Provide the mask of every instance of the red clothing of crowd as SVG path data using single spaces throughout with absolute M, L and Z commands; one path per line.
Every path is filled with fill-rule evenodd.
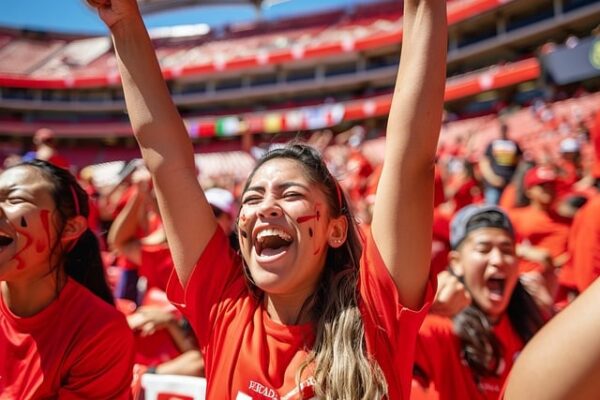
M 600 195 L 597 194 L 589 200 L 577 213 L 574 220 L 569 239 L 569 250 L 571 254 L 571 260 L 563 269 L 559 280 L 564 286 L 573 287 L 580 292 L 584 291 L 592 282 L 600 276 Z
M 76 282 L 69 278 L 57 299 L 36 315 L 26 318 L 13 315 L 0 296 L 0 371 L 0 399 L 36 399 L 49 398 L 72 399 L 129 399 L 132 376 L 133 354 L 133 336 L 122 314 Z
M 531 206 L 519 208 L 514 208 L 508 211 L 509 216 L 514 227 L 519 242 L 525 242 L 533 246 L 542 248 L 548 250 L 550 254 L 553 258 L 560 256 L 568 251 L 569 221 L 552 211 L 543 211 Z M 540 264 L 527 260 L 521 259 L 519 263 L 519 268 L 521 272 L 527 272 L 535 270 L 539 272 L 543 272 Z
M 493 332 L 500 342 L 502 354 L 502 358 L 496 376 L 475 377 L 473 372 L 461 355 L 462 351 L 460 340 L 454 332 L 452 319 L 431 314 L 427 316 L 419 332 L 416 350 L 415 363 L 426 376 L 416 379 L 414 392 L 419 392 L 420 400 L 455 400 L 459 399 L 480 400 L 497 400 L 499 396 L 504 383 L 513 364 L 524 344 L 512 326 L 508 316 L 504 315 L 494 327 Z M 427 393 L 422 393 L 424 388 Z
M 225 235 L 218 229 L 198 261 L 185 289 L 180 284 L 177 276 L 173 275 L 169 283 L 168 295 L 188 319 L 197 334 L 205 359 L 209 398 L 234 398 L 243 394 L 258 399 L 285 397 L 289 399 L 310 398 L 314 393 L 314 380 L 311 366 L 305 370 L 298 387 L 295 374 L 304 361 L 315 340 L 313 324 L 295 325 L 283 325 L 272 321 L 261 303 L 250 294 L 242 270 L 241 260 L 232 251 Z M 396 286 L 390 276 L 373 241 L 370 237 L 366 242 L 360 264 L 359 302 L 364 324 L 366 348 L 382 369 L 388 385 L 388 399 L 408 399 L 416 334 L 434 293 L 435 280 L 429 284 L 423 309 L 416 311 L 406 309 L 399 302 Z

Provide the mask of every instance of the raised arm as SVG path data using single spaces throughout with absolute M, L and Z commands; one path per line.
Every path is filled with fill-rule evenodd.
M 403 41 L 400 64 L 388 122 L 384 164 L 375 202 L 372 229 L 374 239 L 397 287 L 403 305 L 413 309 L 421 305 L 429 273 L 432 233 L 434 162 L 438 137 L 441 125 L 446 68 L 447 29 L 445 0 L 404 0 Z
M 141 264 L 141 245 L 140 240 L 136 237 L 136 233 L 140 224 L 140 216 L 144 202 L 144 195 L 139 187 L 134 195 L 130 198 L 125 206 L 117 216 L 111 225 L 107 237 L 107 244 L 111 250 L 116 250 L 122 255 L 137 265 Z
M 600 278 L 587 289 L 570 305 L 551 320 L 527 345 L 518 358 L 509 377 L 504 398 L 508 400 L 576 400 L 597 399 L 600 392 L 600 312 L 598 306 L 600 302 Z
M 135 0 L 88 0 L 89 4 L 97 8 L 102 19 L 110 29 L 116 53 L 123 86 L 128 113 L 135 137 L 138 142 L 146 165 L 152 176 L 160 210 L 176 270 L 182 285 L 186 284 L 195 263 L 213 234 L 217 225 L 210 207 L 197 180 L 192 145 L 183 122 L 171 98 L 159 67 L 153 47 L 141 17 Z

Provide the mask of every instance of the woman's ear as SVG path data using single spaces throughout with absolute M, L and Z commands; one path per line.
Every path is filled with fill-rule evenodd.
M 328 239 L 329 246 L 334 248 L 338 248 L 342 246 L 346 240 L 348 227 L 348 221 L 345 215 L 343 215 L 338 217 L 331 220 L 329 228 Z
M 88 227 L 87 220 L 84 216 L 79 215 L 68 219 L 62 232 L 61 241 L 65 246 L 67 243 L 78 239 Z
M 461 262 L 460 261 L 460 255 L 459 251 L 455 250 L 453 250 L 449 252 L 448 257 L 448 264 L 454 275 L 460 277 L 464 275 L 464 270 Z

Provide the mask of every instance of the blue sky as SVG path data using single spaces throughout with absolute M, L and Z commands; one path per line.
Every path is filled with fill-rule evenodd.
M 0 0 L 0 26 L 62 32 L 70 32 L 100 34 L 105 33 L 106 29 L 98 18 L 86 5 L 84 0 Z M 148 27 L 168 26 L 182 24 L 206 23 L 212 26 L 218 26 L 228 23 L 247 21 L 255 19 L 257 15 L 256 10 L 250 6 L 209 6 L 190 8 L 172 12 L 153 15 L 144 18 Z M 291 15 L 337 8 L 360 3 L 373 3 L 377 0 L 290 0 L 279 3 L 275 1 L 271 7 L 261 11 L 264 19 L 273 19 Z

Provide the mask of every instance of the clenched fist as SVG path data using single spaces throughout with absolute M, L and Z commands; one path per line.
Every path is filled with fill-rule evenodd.
M 100 17 L 109 29 L 113 29 L 117 24 L 123 21 L 129 20 L 132 18 L 140 18 L 140 13 L 136 0 L 86 0 L 89 5 L 97 10 Z

